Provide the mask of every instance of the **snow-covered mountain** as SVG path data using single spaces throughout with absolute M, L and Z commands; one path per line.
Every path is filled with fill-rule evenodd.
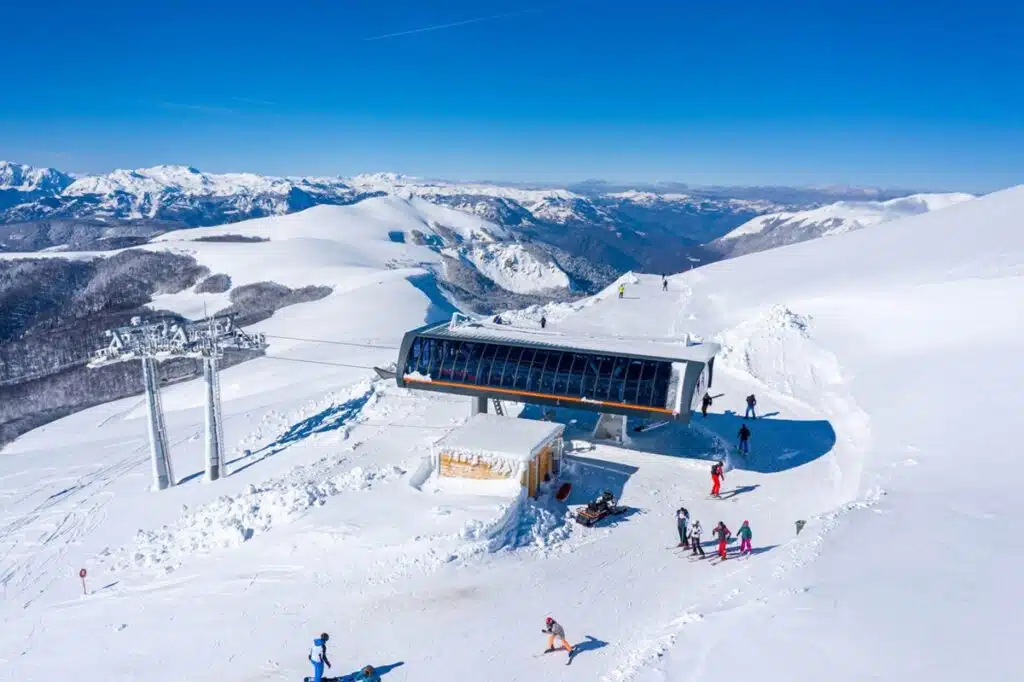
M 0 217 L 10 207 L 29 203 L 57 195 L 73 182 L 73 177 L 51 168 L 38 168 L 0 160 Z
M 116 170 L 108 174 L 81 177 L 53 192 L 50 196 L 8 208 L 3 216 L 5 223 L 49 219 L 85 219 L 115 223 L 143 220 L 160 221 L 188 226 L 216 224 L 262 216 L 283 214 L 321 204 L 347 204 L 364 197 L 337 178 L 282 178 L 243 173 L 211 174 L 191 167 L 165 166 L 134 170 Z
M 962 193 L 942 193 L 938 194 L 917 194 L 885 201 L 842 201 L 808 210 L 770 213 L 756 217 L 713 242 L 710 247 L 728 256 L 741 255 L 816 238 L 832 236 L 877 224 L 941 209 L 972 199 L 973 195 Z
M 467 399 L 396 388 L 369 369 L 393 360 L 406 330 L 445 318 L 445 300 L 428 284 L 439 254 L 427 244 L 446 235 L 441 207 L 393 197 L 242 223 L 238 229 L 263 242 L 192 241 L 231 234 L 231 227 L 176 232 L 145 248 L 194 254 L 207 268 L 241 282 L 265 279 L 332 285 L 330 296 L 284 309 L 253 327 L 271 342 L 266 356 L 220 372 L 228 476 L 205 482 L 203 383 L 181 383 L 162 391 L 177 486 L 150 493 L 145 402 L 133 398 L 95 407 L 26 433 L 0 453 L 0 657 L 9 680 L 145 678 L 149 682 L 300 679 L 308 674 L 311 637 L 331 633 L 333 674 L 344 678 L 371 663 L 387 682 L 406 680 L 716 682 L 725 676 L 760 682 L 899 680 L 1018 680 L 1021 662 L 1012 654 L 1024 634 L 1016 606 L 1024 601 L 1024 553 L 1012 536 L 1024 508 L 1019 487 L 1024 468 L 1007 435 L 1024 409 L 1021 302 L 1024 297 L 1024 186 L 954 206 L 837 236 L 721 262 L 670 277 L 665 292 L 659 276 L 623 276 L 626 292 L 520 310 L 508 319 L 543 338 L 715 339 L 724 345 L 715 368 L 712 410 L 692 423 L 635 432 L 625 447 L 589 438 L 594 414 L 556 410 L 569 440 L 561 476 L 573 483 L 567 506 L 545 494 L 538 500 L 489 494 L 471 481 L 453 491 L 431 477 L 432 445 L 469 417 Z M 713 525 L 751 523 L 754 551 L 741 559 L 730 542 L 726 561 L 692 560 L 676 544 L 675 510 L 682 504 L 704 527 L 710 556 Z M 590 529 L 574 524 L 570 513 L 604 489 L 612 489 L 628 514 Z M 570 667 L 561 653 L 544 653 L 544 616 L 554 616 L 579 647 Z M 744 397 L 759 397 L 749 456 L 734 454 Z M 707 500 L 709 463 L 720 458 L 728 464 L 723 499 Z M 456 222 L 450 234 L 486 244 L 487 225 Z M 204 294 L 190 288 L 163 303 L 199 310 Z M 85 567 L 88 595 L 76 575 Z

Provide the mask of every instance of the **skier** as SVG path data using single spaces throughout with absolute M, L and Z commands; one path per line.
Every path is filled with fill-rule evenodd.
M 621 299 L 624 297 L 624 284 L 620 284 L 618 288 L 618 298 Z
M 562 626 L 549 616 L 545 619 L 546 626 L 542 633 L 549 635 L 548 640 L 548 646 L 545 653 L 550 653 L 556 650 L 554 644 L 556 636 L 559 639 L 561 648 L 564 648 L 571 657 L 574 646 L 569 644 L 565 637 L 565 633 Z
M 685 507 L 681 507 L 676 511 L 677 523 L 677 528 L 680 541 L 678 547 L 685 547 L 688 543 L 688 538 L 687 527 L 689 520 L 689 512 Z
M 752 418 L 756 419 L 755 407 L 757 402 L 755 396 L 752 394 L 746 397 L 746 409 L 744 419 Z
M 695 520 L 689 531 L 692 548 L 692 553 L 695 557 L 698 553 L 702 558 L 706 556 L 701 543 L 702 527 L 699 520 Z
M 744 455 L 749 454 L 749 440 L 752 433 L 746 424 L 742 424 L 738 433 L 739 441 L 739 449 Z
M 727 550 L 727 544 L 731 536 L 731 531 L 721 520 L 718 525 L 713 529 L 713 533 L 718 537 L 718 554 L 722 560 L 726 560 Z
M 752 539 L 752 532 L 749 526 L 749 521 L 745 520 L 736 535 L 740 538 L 740 554 L 748 554 L 752 553 L 751 541 Z
M 663 276 L 663 291 L 667 291 L 668 287 L 668 283 L 666 278 L 665 280 Z
M 724 478 L 723 463 L 724 462 L 718 461 L 712 465 L 711 470 L 712 485 L 711 494 L 712 497 L 720 497 L 720 490 L 721 482 Z
M 702 415 L 706 418 L 708 408 L 713 404 L 713 400 L 707 391 L 702 398 L 701 409 Z
M 547 323 L 546 317 L 542 315 L 540 319 L 540 325 L 542 329 L 546 328 L 546 321 Z
M 322 633 L 318 638 L 314 639 L 313 644 L 308 657 L 313 666 L 313 677 L 311 682 L 321 682 L 323 678 L 324 666 L 330 669 L 331 665 L 326 653 L 326 644 L 329 639 L 328 633 Z

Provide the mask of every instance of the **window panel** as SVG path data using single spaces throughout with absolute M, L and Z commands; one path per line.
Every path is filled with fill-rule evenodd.
M 640 379 L 643 369 L 644 361 L 634 359 L 629 361 L 626 372 L 625 379 L 625 387 L 622 402 L 633 404 L 637 404 L 637 396 L 639 389 Z
M 569 377 L 576 354 L 571 352 L 564 352 L 561 356 L 555 376 L 554 383 L 553 392 L 558 395 L 568 395 L 567 388 Z
M 530 365 L 527 369 L 525 380 L 525 390 L 533 392 L 539 390 L 540 378 L 543 373 L 543 369 L 549 353 L 543 350 L 537 350 L 532 359 Z
M 526 390 L 529 372 L 530 367 L 536 354 L 535 349 L 523 349 L 522 353 L 515 369 L 512 381 L 513 387 L 520 390 Z
M 502 369 L 502 374 L 498 378 L 498 385 L 504 388 L 512 388 L 515 384 L 515 372 L 519 365 L 519 359 L 522 357 L 523 349 L 518 346 L 510 346 L 508 357 L 505 360 L 505 365 Z
M 490 370 L 492 366 L 499 347 L 492 344 L 484 344 L 473 378 L 473 383 L 480 385 L 486 385 L 486 379 L 489 375 Z
M 643 364 L 643 370 L 641 375 L 639 391 L 636 402 L 640 405 L 647 406 L 652 406 L 652 397 L 654 393 L 654 383 L 660 363 L 656 361 L 645 361 Z
M 626 370 L 630 362 L 628 358 L 619 357 L 614 359 L 613 367 L 610 373 L 609 385 L 606 393 L 604 399 L 622 403 Z
M 569 396 L 578 397 L 582 396 L 582 390 L 584 378 L 584 372 L 588 363 L 588 358 L 586 354 L 574 353 L 572 356 L 572 361 L 566 381 L 566 387 L 565 394 Z
M 554 378 L 557 372 L 561 356 L 565 353 L 554 351 L 549 352 L 545 363 L 544 370 L 541 376 L 540 392 L 549 394 L 553 392 Z

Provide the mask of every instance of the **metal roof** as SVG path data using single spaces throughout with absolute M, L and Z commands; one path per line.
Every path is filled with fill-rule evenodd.
M 571 350 L 636 358 L 680 362 L 708 363 L 722 348 L 718 343 L 709 342 L 687 345 L 685 340 L 655 340 L 648 337 L 618 337 L 596 336 L 535 329 L 526 329 L 508 325 L 500 325 L 474 320 L 466 320 L 455 324 L 448 322 L 424 327 L 414 333 L 430 338 L 498 343 L 554 350 Z

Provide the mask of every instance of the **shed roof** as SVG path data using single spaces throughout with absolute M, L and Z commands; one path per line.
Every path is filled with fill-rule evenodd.
M 473 416 L 464 424 L 454 429 L 434 444 L 435 449 L 451 450 L 455 449 L 486 457 L 520 461 L 529 461 L 548 443 L 563 432 L 564 425 L 552 422 L 506 417 L 482 413 Z
M 454 325 L 446 322 L 419 330 L 421 334 L 431 337 L 500 343 L 506 344 L 591 352 L 674 361 L 706 363 L 720 351 L 720 344 L 708 342 L 688 345 L 684 339 L 667 339 L 661 340 L 639 336 L 635 337 L 625 336 L 618 337 L 598 336 L 581 332 L 577 333 L 523 328 L 510 325 L 498 325 L 480 320 L 473 320 Z

